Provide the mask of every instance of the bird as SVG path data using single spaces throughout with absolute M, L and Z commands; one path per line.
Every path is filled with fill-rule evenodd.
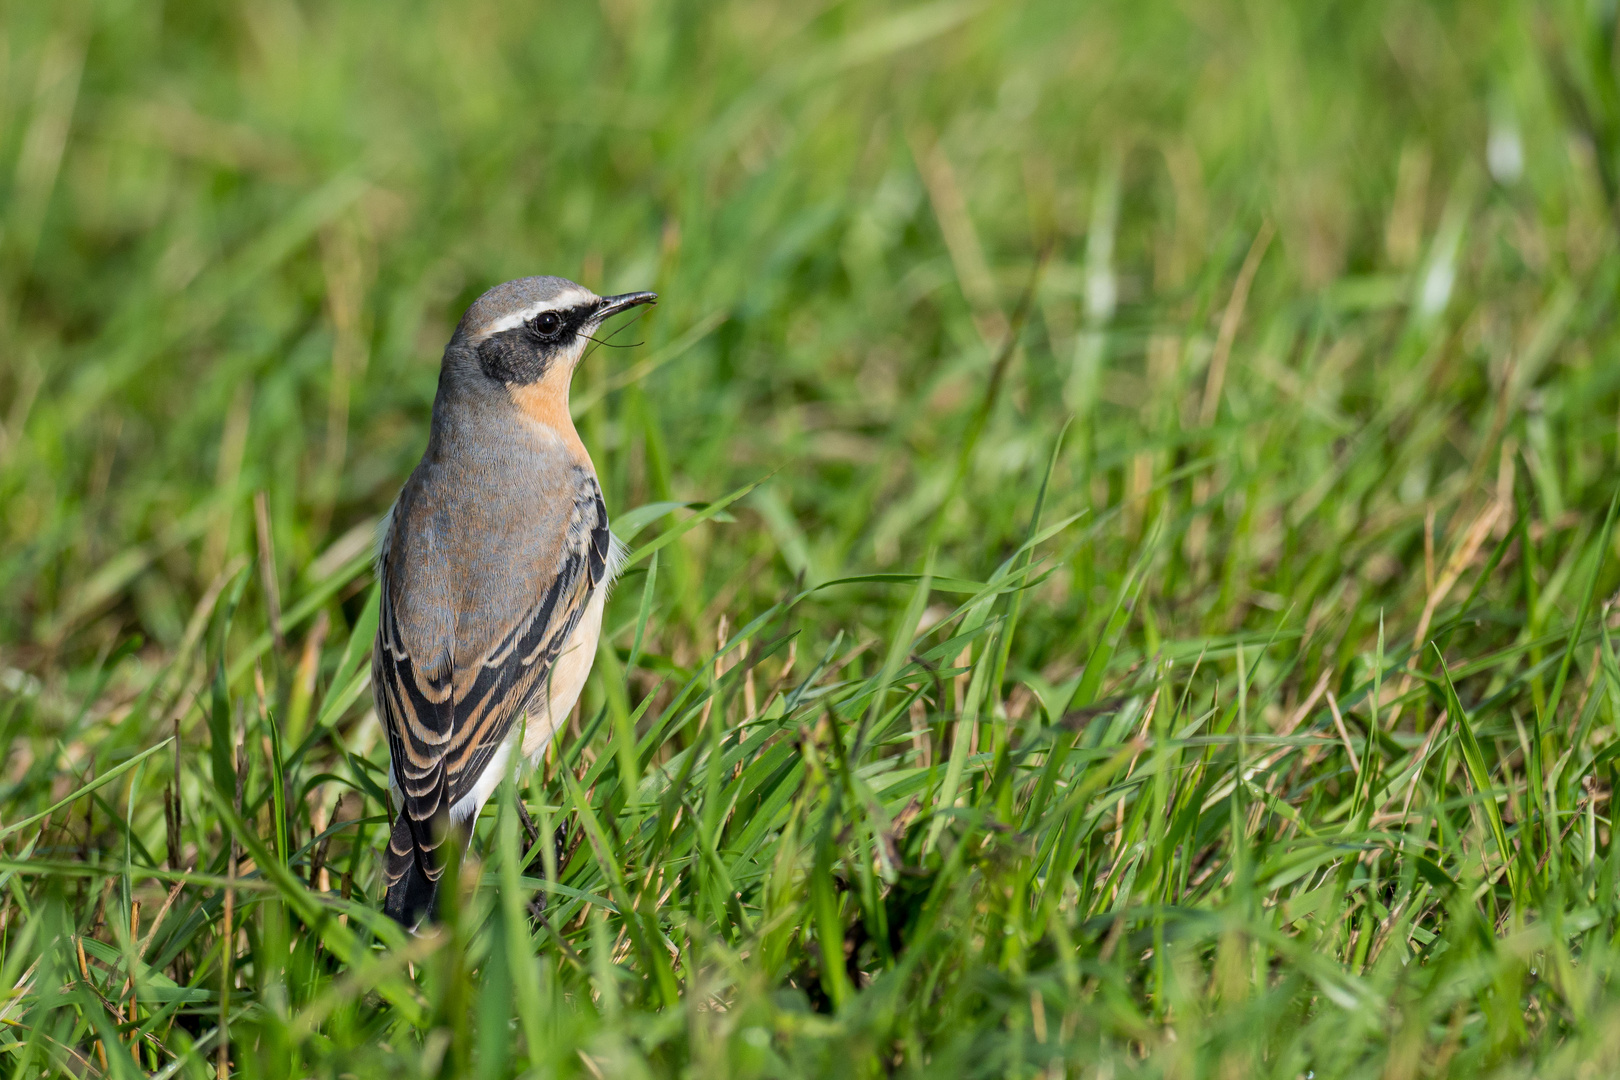
M 652 291 L 602 296 L 564 278 L 536 275 L 490 288 L 467 309 L 443 352 L 426 450 L 379 528 L 376 570 L 381 596 L 371 672 L 376 709 L 387 736 L 394 815 L 384 866 L 384 912 L 410 929 L 432 916 L 447 843 L 467 843 L 473 822 L 507 773 L 514 749 L 532 769 L 578 699 L 595 657 L 606 596 L 625 550 L 613 535 L 595 467 L 570 418 L 569 391 L 572 375 L 597 329 L 612 316 L 657 301 Z

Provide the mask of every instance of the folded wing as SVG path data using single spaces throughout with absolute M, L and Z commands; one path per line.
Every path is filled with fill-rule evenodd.
M 536 515 L 528 533 L 504 545 L 491 542 L 513 529 L 511 521 L 488 526 L 465 511 L 448 513 L 418 504 L 431 498 L 404 492 L 379 562 L 381 606 L 373 663 L 374 694 L 388 739 L 400 804 L 386 859 L 387 911 L 407 924 L 414 923 L 430 903 L 443 866 L 436 854 L 451 821 L 459 825 L 478 812 L 469 796 L 543 683 L 594 593 L 607 579 L 611 538 L 600 486 L 591 471 L 576 466 L 551 503 L 557 513 Z

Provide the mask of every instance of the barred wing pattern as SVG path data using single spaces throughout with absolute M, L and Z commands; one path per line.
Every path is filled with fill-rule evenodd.
M 543 593 L 524 606 L 514 597 L 514 612 L 501 635 L 478 648 L 476 656 L 454 656 L 454 619 L 448 620 L 449 640 L 431 642 L 429 656 L 412 656 L 395 615 L 397 580 L 390 564 L 398 549 L 390 543 L 378 567 L 383 584 L 378 634 L 373 661 L 375 696 L 387 736 L 401 807 L 392 831 L 385 872 L 388 894 L 384 909 L 409 925 L 430 907 L 443 864 L 435 856 L 455 807 L 458 820 L 476 814 L 478 807 L 456 807 L 472 791 L 526 707 L 545 690 L 545 680 L 595 592 L 607 579 L 611 536 L 601 489 L 592 472 L 576 469 L 573 504 L 555 571 Z

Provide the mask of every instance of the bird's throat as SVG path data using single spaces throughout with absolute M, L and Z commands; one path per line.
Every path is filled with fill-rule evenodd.
M 569 410 L 569 388 L 571 364 L 562 370 L 553 371 L 534 383 L 520 385 L 508 384 L 508 390 L 514 402 L 527 417 L 548 429 L 565 445 L 577 460 L 588 462 L 589 457 L 578 435 Z

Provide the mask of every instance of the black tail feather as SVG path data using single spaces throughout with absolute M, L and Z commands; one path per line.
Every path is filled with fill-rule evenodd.
M 433 911 L 437 893 L 437 882 L 429 878 L 422 865 L 423 861 L 432 858 L 431 853 L 421 852 L 411 832 L 407 816 L 402 812 L 396 816 L 388 849 L 385 876 L 387 884 L 384 912 L 407 928 L 413 928 Z

